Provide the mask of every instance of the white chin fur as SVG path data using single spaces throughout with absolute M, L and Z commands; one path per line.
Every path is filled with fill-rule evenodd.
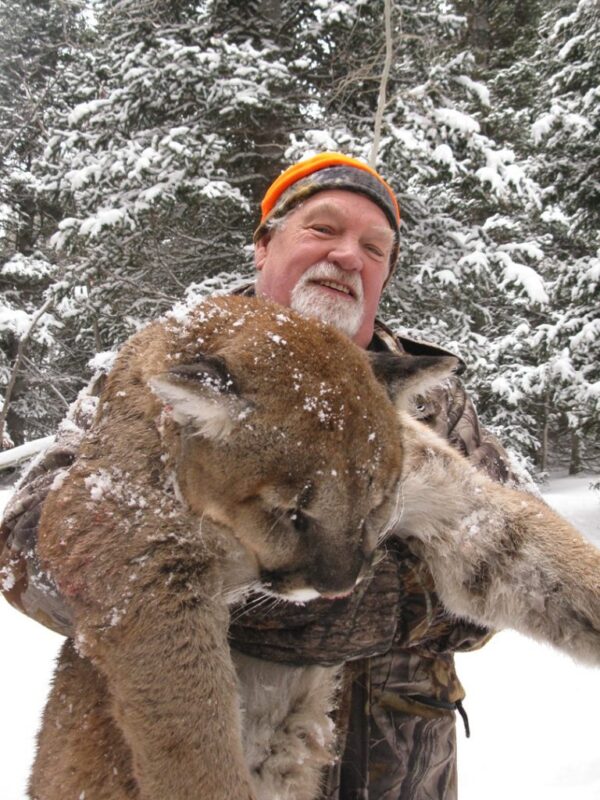
M 286 592 L 283 596 L 287 601 L 302 603 L 318 598 L 321 596 L 317 590 L 310 588 L 306 588 L 302 589 L 297 589 Z

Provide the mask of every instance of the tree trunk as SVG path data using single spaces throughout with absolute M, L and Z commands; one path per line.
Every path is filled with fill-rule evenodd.
M 260 7 L 260 11 L 261 15 L 267 18 L 272 25 L 279 25 L 281 22 L 281 5 L 280 0 L 262 0 Z
M 4 437 L 5 426 L 15 445 L 21 445 L 24 439 L 23 430 L 20 426 L 21 418 L 14 414 L 14 398 L 20 393 L 25 394 L 24 384 L 21 372 L 21 368 L 26 349 L 34 329 L 43 315 L 54 304 L 51 297 L 45 301 L 32 318 L 27 330 L 21 338 L 16 341 L 16 353 L 4 394 L 4 401 L 0 413 L 0 447 Z
M 580 473 L 583 469 L 581 458 L 581 441 L 578 430 L 571 430 L 571 446 L 569 470 L 569 475 L 574 475 Z
M 541 445 L 539 453 L 539 467 L 542 472 L 546 472 L 548 463 L 548 450 L 549 428 L 548 400 L 546 396 L 544 401 L 543 410 L 541 441 Z
M 493 47 L 492 38 L 492 33 L 490 25 L 490 0 L 469 0 L 468 2 L 460 3 L 459 8 L 466 14 L 468 22 L 467 39 L 469 47 L 473 50 L 477 63 L 481 66 L 486 67 L 489 61 L 489 57 Z

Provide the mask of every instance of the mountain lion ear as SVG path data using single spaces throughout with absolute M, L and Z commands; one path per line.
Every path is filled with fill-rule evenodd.
M 391 399 L 398 408 L 408 409 L 411 398 L 420 394 L 426 394 L 428 390 L 452 375 L 459 375 L 464 369 L 464 364 L 455 356 L 422 356 L 400 355 L 388 352 L 370 353 L 369 357 L 373 371 L 376 377 L 385 387 Z
M 222 439 L 229 436 L 240 417 L 248 407 L 241 399 L 235 379 L 230 372 L 224 359 L 218 356 L 201 354 L 194 363 L 178 365 L 150 379 L 149 384 L 153 392 L 160 398 L 175 421 L 182 426 L 189 425 L 197 429 L 198 434 L 214 440 Z

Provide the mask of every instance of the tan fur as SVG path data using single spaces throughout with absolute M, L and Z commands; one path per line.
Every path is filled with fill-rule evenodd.
M 496 629 L 511 628 L 556 646 L 584 663 L 600 664 L 600 551 L 582 537 L 576 529 L 538 498 L 521 490 L 498 484 L 473 467 L 461 456 L 421 424 L 402 414 L 404 460 L 400 516 L 393 533 L 412 539 L 412 547 L 427 563 L 432 572 L 438 594 L 446 607 L 456 615 Z
M 153 325 L 126 344 L 104 391 L 96 423 L 70 473 L 46 501 L 40 527 L 40 555 L 74 612 L 77 635 L 63 650 L 45 716 L 30 794 L 40 800 L 189 800 L 312 800 L 317 795 L 322 765 L 330 758 L 334 738 L 328 714 L 334 701 L 337 670 L 317 667 L 291 668 L 231 653 L 227 643 L 228 605 L 253 586 L 290 600 L 347 593 L 365 573 L 378 540 L 386 533 L 406 537 L 429 564 L 442 600 L 452 612 L 492 627 L 511 627 L 553 643 L 580 658 L 600 664 L 600 554 L 536 497 L 492 482 L 425 427 L 395 410 L 369 368 L 367 356 L 331 329 L 272 306 L 241 298 L 223 298 L 204 304 L 187 318 Z M 373 364 L 393 395 L 420 388 L 409 362 L 381 355 Z M 426 383 L 449 374 L 457 360 L 445 357 L 424 368 Z
M 101 398 L 97 419 L 74 467 L 46 500 L 40 525 L 39 551 L 44 563 L 73 609 L 76 627 L 75 650 L 69 644 L 63 652 L 45 716 L 31 782 L 31 795 L 41 800 L 142 798 L 146 800 L 245 800 L 308 800 L 317 793 L 322 764 L 331 756 L 333 737 L 328 717 L 335 691 L 336 669 L 270 667 L 239 656 L 234 666 L 227 640 L 228 602 L 259 582 L 272 593 L 290 599 L 347 593 L 367 570 L 378 538 L 391 517 L 400 473 L 401 447 L 392 406 L 371 372 L 366 355 L 332 329 L 270 305 L 241 297 L 209 300 L 183 320 L 174 318 L 148 327 L 123 348 Z

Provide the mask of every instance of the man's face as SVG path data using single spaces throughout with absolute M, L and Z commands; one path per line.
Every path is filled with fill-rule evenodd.
M 256 286 L 257 294 L 308 315 L 317 317 L 336 326 L 362 347 L 367 347 L 372 336 L 374 321 L 382 289 L 389 270 L 389 261 L 395 237 L 383 211 L 364 195 L 344 190 L 323 190 L 292 210 L 281 227 L 268 232 L 255 244 L 255 263 L 259 273 Z

